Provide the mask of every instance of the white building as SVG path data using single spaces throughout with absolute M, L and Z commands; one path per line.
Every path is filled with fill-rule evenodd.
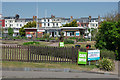
M 15 17 L 7 17 L 3 18 L 5 19 L 5 27 L 3 27 L 4 29 L 4 36 L 7 36 L 8 34 L 8 30 L 9 26 L 11 29 L 12 27 L 14 32 L 13 36 L 18 36 L 19 34 L 19 29 L 28 23 L 30 20 L 24 19 L 15 19 Z
M 53 17 L 49 18 L 42 18 L 41 21 L 42 26 L 43 27 L 39 28 L 39 31 L 44 29 L 45 30 L 44 33 L 46 33 L 50 34 L 50 37 L 59 37 L 60 35 L 60 30 L 61 32 L 60 26 L 62 26 L 61 22 L 61 18 L 54 18 L 56 17 L 52 18 Z
M 89 35 L 88 33 L 88 37 L 91 37 L 91 31 L 94 29 L 98 29 L 99 23 L 98 18 L 95 18 L 91 19 L 91 20 L 88 25 L 88 27 L 90 30 Z

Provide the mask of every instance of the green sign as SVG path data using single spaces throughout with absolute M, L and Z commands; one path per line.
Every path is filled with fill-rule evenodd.
M 64 47 L 64 42 L 60 42 L 59 46 L 60 44 L 60 47 Z
M 87 52 L 80 52 L 79 50 L 78 57 L 78 64 L 87 64 Z

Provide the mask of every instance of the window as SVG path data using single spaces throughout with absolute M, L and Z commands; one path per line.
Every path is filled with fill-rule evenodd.
M 85 25 L 86 27 L 86 24 Z
M 44 19 L 44 22 L 46 22 L 46 19 Z
M 80 25 L 83 27 L 83 24 Z
M 18 24 L 17 25 L 18 27 Z
M 49 23 L 49 18 L 48 21 Z
M 22 26 L 22 24 L 19 25 Z
M 67 32 L 67 36 L 74 36 L 74 32 Z
M 56 31 L 55 34 L 56 36 Z
M 8 22 L 6 21 L 5 21 L 6 23 Z
M 6 25 L 7 27 L 7 24 Z
M 46 23 L 44 23 L 44 26 L 46 26 Z
M 59 30 L 59 34 L 60 36 L 60 32 Z
M 93 25 L 94 27 L 94 24 Z
M 56 25 L 58 26 L 58 22 Z
M 48 25 L 49 27 L 49 22 Z
M 96 23 L 96 28 L 98 26 Z
M 55 23 L 53 23 L 53 26 L 55 26 Z

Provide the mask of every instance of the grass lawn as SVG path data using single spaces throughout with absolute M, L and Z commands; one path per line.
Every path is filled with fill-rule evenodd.
M 10 61 L 2 61 L 2 67 L 16 68 L 21 68 L 25 67 L 34 68 L 61 68 L 62 69 L 67 68 L 79 70 L 87 70 L 88 71 L 92 69 L 97 68 L 95 65 L 89 65 L 91 66 L 87 65 L 79 65 L 67 63 L 42 63 L 28 62 L 24 62 Z
M 18 44 L 18 45 L 23 45 L 24 42 L 32 42 L 33 41 L 21 40 L 21 41 L 19 40 L 19 41 L 16 40 L 15 42 L 14 40 L 2 40 L 2 42 L 3 44 Z M 39 45 L 36 45 L 36 46 L 45 46 L 51 43 L 50 42 L 40 42 L 40 44 Z M 37 42 L 38 42 L 38 41 Z M 34 45 L 35 46 L 35 45 Z

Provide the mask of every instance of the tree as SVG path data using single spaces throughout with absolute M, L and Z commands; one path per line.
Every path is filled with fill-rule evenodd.
M 13 36 L 13 32 L 14 34 L 13 29 L 14 28 L 9 27 L 8 30 L 8 34 L 9 36 Z
M 111 11 L 111 12 L 106 14 L 104 17 L 105 21 L 114 22 L 119 20 L 120 18 L 120 14 L 118 14 L 118 11 Z
M 19 32 L 21 36 L 25 36 L 25 29 L 23 28 L 29 28 L 36 27 L 36 22 L 35 21 L 33 22 L 29 22 L 21 28 L 20 28 Z
M 106 49 L 111 50 L 115 52 L 116 52 L 116 59 L 120 59 L 119 55 L 117 54 L 120 54 L 120 21 L 116 22 L 111 22 L 105 21 L 100 24 L 100 28 L 98 33 L 96 37 L 96 46 L 95 44 L 96 48 L 102 49 Z
M 77 27 L 78 25 L 77 26 L 77 21 L 75 20 L 71 21 L 73 22 L 67 23 L 64 25 L 62 26 L 65 27 Z
M 92 29 L 91 32 L 91 36 L 92 40 L 95 40 L 96 38 L 97 33 L 97 29 Z

